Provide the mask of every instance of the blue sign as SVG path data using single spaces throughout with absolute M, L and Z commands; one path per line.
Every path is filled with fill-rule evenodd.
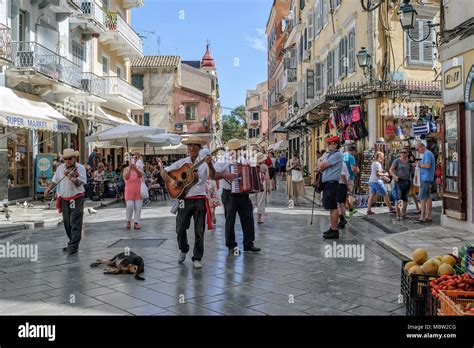
M 470 110 L 474 110 L 474 98 L 471 101 L 471 94 L 474 96 L 474 91 L 471 93 L 471 91 L 474 87 L 473 82 L 474 84 L 474 65 L 473 65 L 470 70 L 470 71 L 467 76 L 465 87 L 464 99 L 465 103 L 465 109 Z
M 43 193 L 47 187 L 51 182 L 53 175 L 53 154 L 36 154 L 35 175 L 35 193 Z
M 400 81 L 404 80 L 404 73 L 402 72 L 394 72 L 392 76 L 393 80 L 396 81 Z

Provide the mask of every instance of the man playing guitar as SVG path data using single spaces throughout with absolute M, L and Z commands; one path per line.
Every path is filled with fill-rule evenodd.
M 180 252 L 178 259 L 178 263 L 183 263 L 189 250 L 189 246 L 187 236 L 187 229 L 189 228 L 192 216 L 194 219 L 194 223 L 195 241 L 192 260 L 194 268 L 198 269 L 202 268 L 201 260 L 204 252 L 204 235 L 206 218 L 207 216 L 208 229 L 212 228 L 212 220 L 205 190 L 205 183 L 208 178 L 215 179 L 215 172 L 211 156 L 207 155 L 204 163 L 197 168 L 198 181 L 192 185 L 182 200 L 179 201 L 176 222 L 176 227 L 177 239 Z M 189 156 L 174 163 L 166 167 L 161 171 L 161 175 L 164 181 L 178 187 L 180 183 L 168 174 L 171 172 L 177 170 L 185 164 L 193 164 L 199 162 L 204 156 L 200 155 L 200 151 L 206 142 L 198 137 L 191 136 L 181 142 L 187 146 Z M 227 175 L 224 177 L 232 179 L 234 175 Z M 221 179 L 225 176 L 217 176 Z
M 68 246 L 62 249 L 70 254 L 77 254 L 82 235 L 83 212 L 85 197 L 85 190 L 84 186 L 87 182 L 85 167 L 81 164 L 76 162 L 76 157 L 79 156 L 79 152 L 72 149 L 65 149 L 61 157 L 65 162 L 59 166 L 50 184 L 44 193 L 45 199 L 49 193 L 55 186 L 59 186 L 57 190 L 57 206 L 62 213 L 64 226 L 69 239 Z

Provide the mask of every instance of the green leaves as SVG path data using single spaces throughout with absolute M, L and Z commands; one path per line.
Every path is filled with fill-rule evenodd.
M 222 115 L 222 125 L 223 129 L 222 134 L 222 141 L 224 143 L 233 138 L 246 139 L 246 129 L 247 127 L 245 106 L 241 105 L 232 110 L 230 115 Z

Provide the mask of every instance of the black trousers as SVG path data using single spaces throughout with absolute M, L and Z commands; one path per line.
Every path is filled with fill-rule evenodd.
M 181 252 L 186 253 L 189 251 L 189 246 L 187 236 L 187 231 L 190 226 L 191 218 L 194 219 L 195 242 L 192 260 L 201 260 L 204 252 L 204 238 L 206 215 L 205 199 L 184 199 L 184 207 L 179 207 L 176 219 L 176 229 L 178 246 Z
M 85 197 L 80 197 L 74 200 L 61 200 L 61 207 L 63 219 L 64 226 L 69 240 L 68 244 L 68 248 L 77 250 L 79 248 L 79 244 L 81 240 L 82 234 L 83 217 L 84 213 L 84 205 Z
M 225 212 L 225 230 L 226 246 L 229 248 L 233 248 L 238 245 L 235 239 L 235 228 L 236 214 L 238 214 L 241 222 L 243 233 L 243 242 L 244 248 L 253 246 L 253 243 L 255 239 L 255 232 L 253 212 L 253 204 L 249 197 L 249 194 L 233 194 L 228 190 L 224 189 L 222 193 L 222 200 Z

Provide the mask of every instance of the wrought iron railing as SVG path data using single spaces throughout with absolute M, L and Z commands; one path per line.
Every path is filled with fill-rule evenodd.
M 123 35 L 130 43 L 136 49 L 142 52 L 143 50 L 143 44 L 142 40 L 139 36 L 130 26 L 126 21 L 122 19 L 120 15 L 115 12 L 107 12 L 106 23 L 107 30 L 112 31 L 117 31 Z
M 105 79 L 93 73 L 89 72 L 83 72 L 82 77 L 81 84 L 81 88 L 85 91 L 91 94 L 96 96 L 103 97 L 106 95 L 106 83 Z
M 105 12 L 102 7 L 98 5 L 95 1 L 89 0 L 77 0 L 80 2 L 79 6 L 83 12 L 75 17 L 85 18 L 93 20 L 100 25 L 105 28 L 106 26 L 106 18 L 107 16 Z
M 137 104 L 142 105 L 143 103 L 143 93 L 138 89 L 121 78 L 117 76 L 103 76 L 106 81 L 106 94 L 111 95 L 119 95 Z
M 11 43 L 12 45 L 11 38 L 12 33 L 11 28 L 10 28 L 0 23 L 0 59 L 5 59 L 11 61 L 12 59 L 12 48 Z
M 12 42 L 12 60 L 15 67 L 18 68 L 33 69 L 45 75 L 75 87 L 80 88 L 81 84 L 81 77 L 82 73 L 81 69 L 78 65 L 43 46 L 35 42 Z

